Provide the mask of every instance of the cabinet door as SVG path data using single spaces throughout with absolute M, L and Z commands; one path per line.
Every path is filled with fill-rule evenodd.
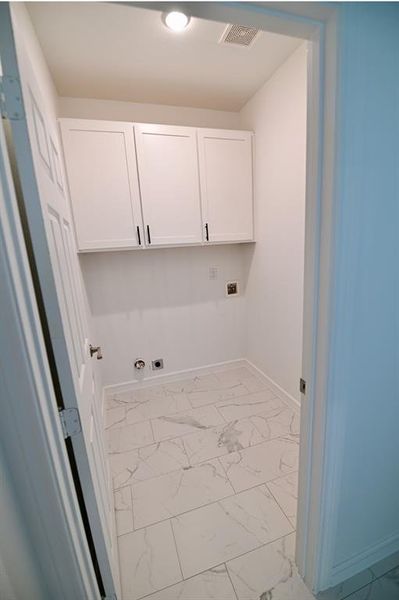
M 169 245 L 198 243 L 202 241 L 201 211 L 200 202 L 197 151 L 196 132 L 195 128 L 141 124 L 135 124 L 136 143 L 143 215 L 147 243 L 154 245 Z
M 243 131 L 200 129 L 198 135 L 200 174 L 202 209 L 204 225 L 207 231 L 208 241 L 217 242 L 249 241 L 253 239 L 253 194 L 252 171 L 252 133 Z
M 142 238 L 140 201 L 135 151 L 133 125 L 129 123 L 70 119 L 61 119 L 61 128 L 66 166 L 78 245 L 79 250 L 93 250 L 136 247 Z

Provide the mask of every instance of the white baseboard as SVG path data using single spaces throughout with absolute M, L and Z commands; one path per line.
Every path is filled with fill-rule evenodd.
M 268 386 L 274 391 L 277 396 L 291 408 L 293 408 L 296 410 L 300 409 L 300 402 L 286 391 L 271 378 L 265 374 L 262 370 L 255 366 L 252 362 L 245 358 L 245 361 L 252 371 L 257 375 L 264 379 Z
M 136 379 L 116 384 L 111 384 L 104 387 L 105 396 L 111 393 L 119 393 L 133 389 L 139 389 L 159 384 L 168 383 L 180 380 L 183 377 L 188 379 L 196 376 L 203 375 L 220 370 L 224 370 L 230 368 L 236 368 L 240 366 L 247 366 L 248 362 L 244 358 L 237 359 L 211 364 L 200 367 L 171 372 L 148 377 L 144 377 L 140 380 Z
M 236 368 L 240 366 L 246 366 L 250 370 L 258 377 L 264 380 L 267 387 L 271 388 L 276 395 L 288 406 L 297 411 L 300 407 L 300 403 L 273 380 L 257 367 L 250 360 L 243 358 L 211 364 L 191 369 L 187 369 L 148 377 L 143 377 L 141 380 L 137 379 L 116 384 L 112 384 L 104 387 L 104 397 L 106 398 L 111 393 L 122 393 L 129 390 L 146 388 L 154 385 L 174 382 L 184 378 L 190 378 L 232 368 Z
M 349 579 L 368 569 L 373 568 L 378 564 L 378 569 L 381 573 L 386 572 L 398 564 L 392 566 L 392 562 L 395 562 L 399 555 L 398 551 L 399 547 L 399 531 L 383 539 L 350 558 L 334 566 L 331 575 L 331 586 L 335 586 L 341 582 Z

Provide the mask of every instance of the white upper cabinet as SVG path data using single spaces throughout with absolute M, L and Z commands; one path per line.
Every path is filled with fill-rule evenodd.
M 209 242 L 220 242 L 251 241 L 253 237 L 253 194 L 252 171 L 252 133 L 244 131 L 216 130 L 212 129 L 198 129 L 198 138 L 202 210 L 204 225 Z
M 133 128 L 132 123 L 70 119 L 63 119 L 60 121 L 70 193 L 79 250 L 94 250 L 136 247 L 143 236 Z
M 245 242 L 253 239 L 252 133 L 245 131 L 202 129 L 187 127 L 75 119 L 61 119 L 60 124 L 78 247 L 80 251 L 88 251 L 143 247 L 172 246 L 196 244 Z
M 144 124 L 135 124 L 136 145 L 144 225 L 146 233 L 146 243 L 153 246 L 160 245 L 194 244 L 202 242 L 201 209 L 200 200 L 196 134 L 195 128 Z

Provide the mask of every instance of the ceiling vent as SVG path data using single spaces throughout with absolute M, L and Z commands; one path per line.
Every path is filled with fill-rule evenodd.
M 231 44 L 244 47 L 250 47 L 254 41 L 260 30 L 255 28 L 238 25 L 228 25 L 221 38 L 220 43 L 225 44 Z

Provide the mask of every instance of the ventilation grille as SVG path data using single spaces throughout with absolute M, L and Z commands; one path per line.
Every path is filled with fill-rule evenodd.
M 238 25 L 228 25 L 219 43 L 228 44 L 232 44 L 245 47 L 249 47 L 254 41 L 259 32 L 259 29 Z

